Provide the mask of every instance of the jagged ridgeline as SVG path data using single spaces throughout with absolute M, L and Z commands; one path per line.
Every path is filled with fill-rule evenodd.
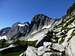
M 31 23 L 27 22 L 22 23 L 18 22 L 17 22 L 10 27 L 4 28 L 0 30 L 0 56 L 75 56 L 75 4 L 74 2 L 67 11 L 66 15 L 62 17 L 61 18 L 56 20 L 56 19 L 49 18 L 49 17 L 43 14 L 38 14 L 33 17 Z
M 67 14 L 70 15 L 75 14 L 74 11 L 75 13 L 75 3 L 73 3 L 67 11 Z

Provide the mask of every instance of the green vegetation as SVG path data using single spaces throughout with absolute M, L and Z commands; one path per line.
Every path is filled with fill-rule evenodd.
M 64 27 L 66 27 L 72 23 L 75 19 L 74 17 L 69 21 L 68 21 Z
M 70 35 L 75 36 L 75 33 L 74 32 Z
M 58 28 L 62 27 L 62 25 L 57 25 L 53 28 Z
M 1 40 L 0 41 L 0 48 L 3 48 L 9 46 L 8 42 L 7 44 L 6 41 L 7 40 L 3 39 Z
M 59 44 L 62 44 L 64 42 L 65 38 L 64 37 L 60 37 L 62 38 L 60 42 L 59 40 Z
M 72 29 L 74 28 L 63 27 L 61 30 L 65 30 L 67 32 Z
M 23 47 L 23 50 L 22 47 L 19 51 L 16 47 L 16 49 L 13 48 L 13 50 L 12 48 L 10 52 L 8 52 L 9 50 L 5 51 L 7 52 L 0 53 L 0 56 L 19 56 L 21 53 L 25 51 L 25 48 Z M 25 45 L 30 46 L 34 46 L 35 48 L 36 41 L 27 41 L 19 40 L 17 39 L 13 44 L 17 45 L 17 46 L 27 46 Z M 6 41 L 5 40 L 1 40 L 0 42 L 1 46 L 1 48 L 4 47 L 8 46 L 6 45 Z
M 12 44 L 21 45 L 25 45 L 34 46 L 35 48 L 36 41 L 24 41 L 18 40 L 14 43 Z

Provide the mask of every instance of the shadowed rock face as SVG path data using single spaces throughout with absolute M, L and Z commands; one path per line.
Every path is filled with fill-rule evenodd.
M 32 31 L 35 30 L 41 29 L 43 26 L 48 25 L 52 22 L 52 19 L 42 14 L 37 14 L 39 15 L 35 15 L 32 20 L 31 23 L 31 29 Z
M 24 35 L 25 36 L 29 31 L 29 23 L 28 22 L 22 23 L 16 22 L 18 23 L 13 24 L 12 28 L 10 30 L 7 35 L 7 37 L 11 38 L 12 36 L 12 38 L 15 37 L 16 37 L 16 38 Z
M 11 27 L 7 27 L 1 30 L 0 31 L 0 36 L 6 35 L 9 31 L 10 31 Z

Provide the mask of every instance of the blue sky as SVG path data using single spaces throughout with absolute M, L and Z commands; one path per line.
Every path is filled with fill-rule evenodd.
M 54 17 L 58 18 L 56 17 L 60 17 L 64 15 L 65 15 L 66 12 L 69 7 L 74 1 L 72 0 L 0 0 L 0 29 L 6 27 L 11 26 L 13 23 L 18 22 L 24 22 L 29 21 L 30 22 L 33 16 L 39 13 L 41 13 L 49 16 L 50 17 L 54 18 Z

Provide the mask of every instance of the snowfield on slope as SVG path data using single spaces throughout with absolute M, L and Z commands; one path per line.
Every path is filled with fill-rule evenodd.
M 34 41 L 43 39 L 43 38 L 48 31 L 48 29 L 44 29 L 41 31 L 31 35 L 31 38 L 26 39 L 29 41 Z
M 0 36 L 0 40 L 4 39 L 7 40 L 8 40 L 7 36 Z

